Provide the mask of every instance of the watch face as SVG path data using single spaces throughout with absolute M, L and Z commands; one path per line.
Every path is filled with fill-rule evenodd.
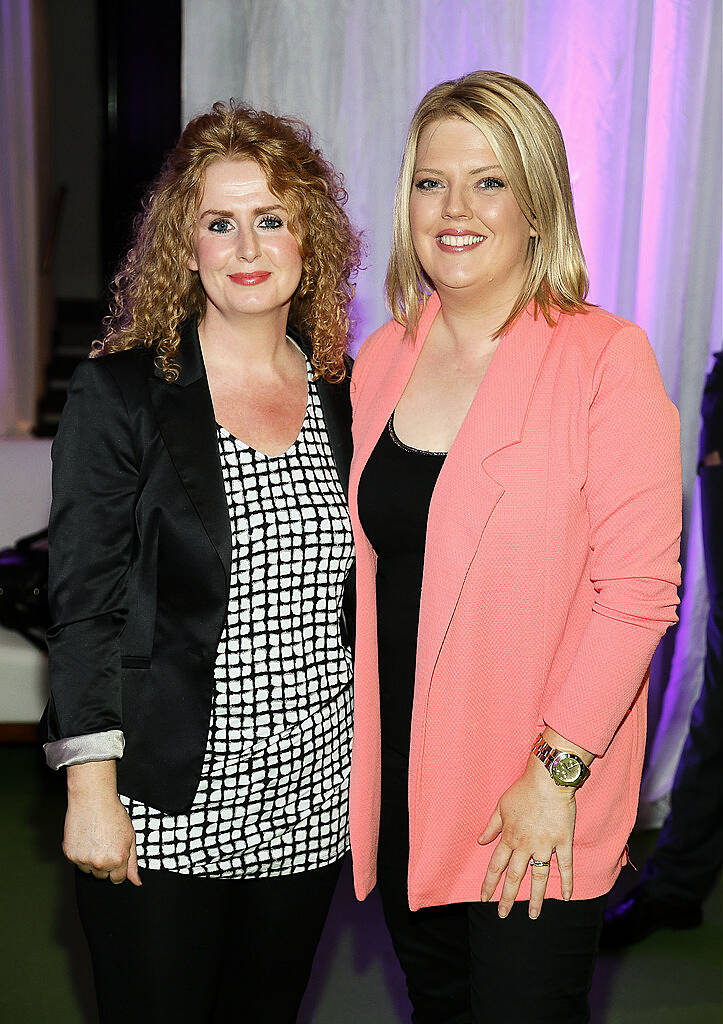
M 551 767 L 551 773 L 556 781 L 562 785 L 572 785 L 577 782 L 581 774 L 581 766 L 577 758 L 573 757 L 568 754 L 559 754 L 553 761 Z

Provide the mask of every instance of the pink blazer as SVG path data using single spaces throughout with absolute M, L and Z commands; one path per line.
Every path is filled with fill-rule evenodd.
M 663 387 L 655 357 L 644 333 L 632 324 L 595 307 L 585 314 L 561 315 L 554 329 L 529 308 L 502 340 L 440 474 L 430 505 L 421 602 L 409 770 L 410 848 L 408 891 L 410 908 L 476 900 L 496 841 L 482 848 L 476 841 L 502 793 L 523 771 L 534 740 L 545 724 L 597 755 L 590 778 L 577 795 L 573 898 L 586 899 L 608 892 L 618 874 L 636 812 L 645 741 L 647 681 L 650 660 L 667 626 L 676 621 L 681 494 L 678 416 Z M 404 388 L 440 303 L 435 293 L 429 299 L 414 343 L 396 322 L 387 323 L 367 339 L 355 364 L 352 383 L 354 453 L 350 481 L 350 504 L 357 551 L 357 615 L 355 712 L 350 821 L 356 892 L 363 899 L 375 885 L 380 795 L 380 741 L 375 596 L 375 554 L 358 521 L 357 494 L 361 472 Z M 553 858 L 547 896 L 561 898 L 559 874 Z M 529 899 L 529 872 L 517 898 Z

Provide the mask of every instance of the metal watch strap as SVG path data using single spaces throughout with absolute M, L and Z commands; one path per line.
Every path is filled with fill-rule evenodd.
M 542 733 L 540 733 L 532 749 L 532 753 L 543 763 L 548 770 L 552 761 L 559 751 L 546 741 L 545 741 Z
M 580 788 L 590 775 L 590 771 L 579 756 L 569 751 L 562 750 L 555 748 L 544 739 L 541 732 L 532 748 L 532 752 L 544 765 L 557 785 L 562 785 L 555 777 L 551 767 L 554 760 L 560 754 L 574 758 L 581 767 L 581 774 L 578 782 L 569 784 L 574 788 Z

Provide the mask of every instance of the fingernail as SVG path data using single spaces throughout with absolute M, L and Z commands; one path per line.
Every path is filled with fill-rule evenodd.
M 477 839 L 478 844 L 482 845 L 482 837 L 480 834 Z
M 484 903 L 488 901 L 489 897 L 486 893 L 482 892 L 480 897 L 480 901 Z
M 567 892 L 563 892 L 563 899 L 568 902 L 571 898 L 571 893 Z
M 500 918 L 504 918 L 507 916 L 508 912 L 507 908 L 503 907 L 499 907 L 498 914 Z
M 532 920 L 537 918 L 539 914 L 539 910 L 536 908 L 532 908 L 532 906 L 529 910 L 529 916 Z

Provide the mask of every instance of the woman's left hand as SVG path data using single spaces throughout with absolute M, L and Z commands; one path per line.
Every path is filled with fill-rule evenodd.
M 524 774 L 505 791 L 478 841 L 484 845 L 501 836 L 491 858 L 481 891 L 481 901 L 486 903 L 491 898 L 503 873 L 505 879 L 498 907 L 499 917 L 506 917 L 514 902 L 521 882 L 529 866 L 531 873 L 531 894 L 529 904 L 529 916 L 534 919 L 540 914 L 549 875 L 549 866 L 530 866 L 530 859 L 549 862 L 554 854 L 557 859 L 564 899 L 570 900 L 573 888 L 573 838 L 576 815 L 575 789 L 557 786 L 542 763 L 531 754 Z

